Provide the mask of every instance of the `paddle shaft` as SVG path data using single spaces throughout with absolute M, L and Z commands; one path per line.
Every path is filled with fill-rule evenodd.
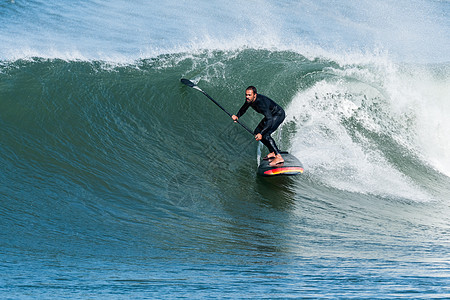
M 196 85 L 190 81 L 186 79 L 181 79 L 181 82 L 186 85 L 188 86 L 196 89 L 203 93 L 204 95 L 214 103 L 230 117 L 232 117 L 232 114 L 231 114 L 216 101 L 210 96 Z M 242 126 L 246 131 L 253 135 L 254 135 L 252 131 L 246 126 L 242 123 L 237 120 L 236 122 Z

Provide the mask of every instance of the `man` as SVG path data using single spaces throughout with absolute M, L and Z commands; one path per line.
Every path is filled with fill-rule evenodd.
M 270 162 L 270 166 L 275 166 L 284 162 L 280 152 L 271 135 L 280 125 L 285 120 L 285 112 L 279 105 L 269 98 L 263 95 L 259 94 L 254 86 L 250 86 L 245 90 L 246 101 L 240 109 L 237 115 L 232 115 L 232 119 L 236 121 L 245 113 L 250 106 L 257 112 L 262 114 L 265 116 L 254 131 L 255 139 L 262 142 L 269 150 L 270 153 L 263 159 L 274 159 Z

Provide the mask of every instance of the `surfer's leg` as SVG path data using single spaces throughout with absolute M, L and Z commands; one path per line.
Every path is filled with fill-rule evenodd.
M 261 141 L 262 141 L 265 146 L 269 149 L 269 151 L 274 153 L 275 155 L 280 154 L 280 151 L 277 146 L 275 142 L 271 136 L 269 135 L 265 135 Z
M 269 135 L 264 135 L 262 140 L 263 144 L 267 146 L 273 155 L 268 156 L 268 158 L 273 158 L 273 160 L 268 164 L 271 166 L 275 166 L 284 162 L 284 160 L 282 156 L 281 157 L 281 153 L 272 137 Z M 270 150 L 272 149 L 273 151 Z
M 283 112 L 279 114 L 275 116 L 274 116 L 272 125 L 268 132 L 264 135 L 262 140 L 265 140 L 268 145 L 270 145 L 270 148 L 274 150 L 275 155 L 275 159 L 270 163 L 270 165 L 274 165 L 279 164 L 284 162 L 284 160 L 281 155 L 280 151 L 277 146 L 271 135 L 281 124 L 284 120 L 285 116 L 284 112 Z
M 268 148 L 269 152 L 268 158 L 272 158 L 270 154 L 273 153 L 275 152 L 275 150 L 269 142 L 268 140 L 263 137 L 261 141 L 264 145 Z M 264 128 L 267 121 L 267 119 L 265 118 L 263 118 L 254 131 L 254 133 L 255 135 L 262 132 L 260 131 Z M 275 156 L 274 154 L 273 156 Z
M 274 150 L 275 155 L 274 159 L 268 164 L 271 166 L 275 166 L 284 162 L 284 160 L 281 154 L 281 153 L 276 145 L 274 140 L 270 137 L 269 136 L 268 140 L 271 145 L 275 150 L 275 152 Z
M 269 130 L 271 135 L 281 124 L 284 120 L 285 118 L 285 114 L 283 110 L 281 113 L 277 114 L 273 117 L 271 129 Z
M 267 119 L 265 118 L 263 118 L 255 129 L 254 131 L 254 135 L 259 134 L 257 133 L 261 133 L 261 131 L 264 127 L 266 122 L 267 122 Z
M 276 155 L 275 150 L 272 145 L 268 140 L 262 139 L 261 142 L 268 148 L 269 152 L 269 153 L 264 159 L 264 160 L 271 159 L 275 158 Z
M 282 113 L 275 115 L 273 118 L 272 124 L 268 131 L 266 132 L 262 138 L 262 142 L 269 148 L 270 152 L 275 152 L 275 154 L 280 154 L 280 152 L 275 142 L 271 136 L 271 135 L 281 124 L 284 121 L 285 117 L 285 115 L 283 111 Z M 264 124 L 260 124 L 263 122 L 261 122 L 255 130 L 255 131 L 259 129 L 259 133 L 262 128 L 263 128 Z

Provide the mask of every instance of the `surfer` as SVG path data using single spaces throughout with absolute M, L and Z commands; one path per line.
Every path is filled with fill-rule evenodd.
M 255 111 L 264 115 L 264 117 L 254 131 L 255 139 L 262 142 L 269 150 L 269 154 L 263 159 L 273 159 L 270 163 L 271 167 L 285 162 L 271 135 L 280 125 L 285 120 L 285 113 L 282 107 L 266 96 L 259 94 L 254 86 L 249 86 L 245 92 L 246 101 L 242 106 L 236 115 L 232 115 L 232 119 L 236 122 L 247 110 L 251 106 Z

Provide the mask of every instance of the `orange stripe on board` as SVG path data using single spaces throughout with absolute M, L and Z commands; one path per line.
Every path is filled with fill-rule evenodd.
M 286 167 L 282 168 L 277 168 L 265 171 L 264 174 L 267 175 L 276 175 L 285 173 L 289 173 L 296 172 L 303 173 L 304 169 L 300 167 Z

